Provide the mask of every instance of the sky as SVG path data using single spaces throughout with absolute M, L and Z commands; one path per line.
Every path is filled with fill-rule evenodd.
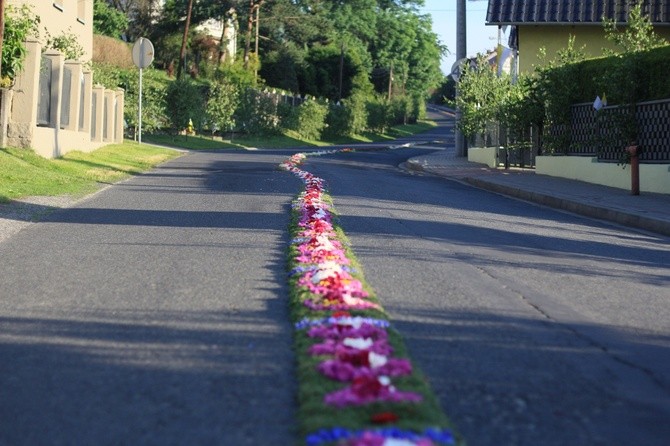
M 425 6 L 420 11 L 433 17 L 433 29 L 442 44 L 447 46 L 449 54 L 442 59 L 441 67 L 444 74 L 449 74 L 452 66 L 456 59 L 456 12 L 457 0 L 425 0 Z M 466 8 L 467 56 L 470 57 L 495 48 L 497 44 L 498 27 L 485 25 L 488 0 L 466 0 Z

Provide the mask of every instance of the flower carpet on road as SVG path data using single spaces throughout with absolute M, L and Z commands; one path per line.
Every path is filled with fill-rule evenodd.
M 399 334 L 392 327 L 378 300 L 365 281 L 344 233 L 334 220 L 334 211 L 330 198 L 325 191 L 324 180 L 300 168 L 307 157 L 353 151 L 348 149 L 295 154 L 279 166 L 298 176 L 303 182 L 305 187 L 293 204 L 291 231 L 292 240 L 289 249 L 289 280 L 291 299 L 291 313 L 295 327 L 295 347 L 298 365 L 300 434 L 308 446 L 436 446 L 457 444 L 457 439 L 425 380 L 411 363 Z

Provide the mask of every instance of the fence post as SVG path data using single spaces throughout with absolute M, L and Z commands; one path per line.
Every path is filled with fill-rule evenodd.
M 124 135 L 124 90 L 121 88 L 117 88 L 115 91 L 116 108 L 115 125 L 115 136 L 114 141 L 119 144 L 123 143 Z
M 0 91 L 0 148 L 7 147 L 7 143 L 8 135 L 7 135 L 13 95 L 13 90 L 2 88 Z
M 41 54 L 41 44 L 36 39 L 27 39 L 26 44 L 26 55 L 21 73 L 17 76 L 13 87 L 14 95 L 11 113 L 7 130 L 7 145 L 25 148 L 32 147 L 37 118 L 37 110 L 39 86 L 39 81 Z
M 116 114 L 115 113 L 115 92 L 112 90 L 105 90 L 104 95 L 104 112 L 103 135 L 103 142 L 114 142 L 114 134 L 115 128 L 114 123 Z
M 82 91 L 81 80 L 83 73 L 83 67 L 81 62 L 73 61 L 65 61 L 65 68 L 70 70 L 71 74 L 69 92 L 69 109 L 61 111 L 68 114 L 69 118 L 65 127 L 66 130 L 77 131 L 79 128 L 79 122 L 81 107 L 81 97 Z M 69 91 L 63 85 L 63 93 Z
M 81 126 L 79 130 L 90 135 L 92 131 L 92 105 L 93 83 L 93 73 L 90 71 L 83 71 L 83 80 L 84 78 L 82 95 L 83 99 L 83 110 L 80 111 L 83 117 Z
M 91 140 L 98 143 L 103 141 L 103 128 L 104 106 L 104 87 L 97 85 L 92 88 L 92 94 L 91 123 L 92 127 L 91 132 Z

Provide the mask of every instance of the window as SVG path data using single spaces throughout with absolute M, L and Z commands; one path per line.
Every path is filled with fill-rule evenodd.
M 87 7 L 91 0 L 77 0 L 77 21 L 83 24 L 85 23 L 86 19 Z

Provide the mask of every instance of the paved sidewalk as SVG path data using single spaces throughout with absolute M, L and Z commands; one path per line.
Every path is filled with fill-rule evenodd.
M 665 235 L 670 235 L 670 194 L 642 193 L 638 196 L 631 195 L 630 191 L 578 181 L 537 174 L 531 169 L 493 169 L 481 164 L 469 162 L 464 158 L 456 157 L 452 150 L 436 147 L 437 151 L 429 154 L 409 159 L 404 167 L 410 170 L 426 172 L 466 183 L 498 193 L 530 201 L 571 212 Z

